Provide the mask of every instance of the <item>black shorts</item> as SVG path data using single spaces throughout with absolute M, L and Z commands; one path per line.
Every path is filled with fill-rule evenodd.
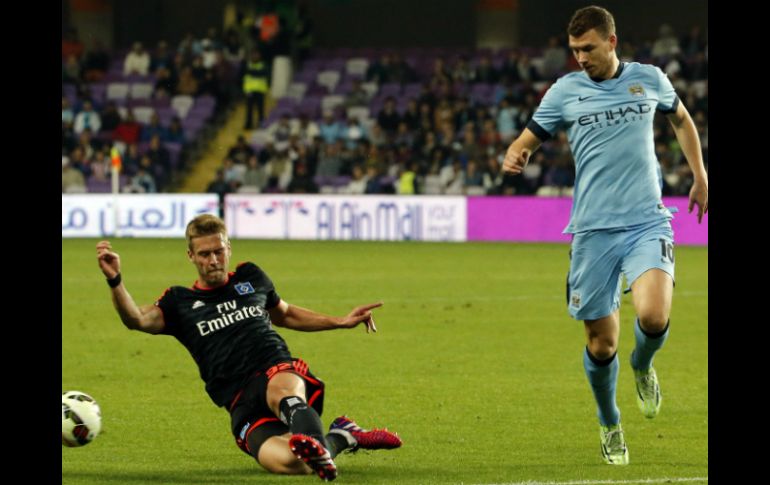
M 305 397 L 308 404 L 315 409 L 319 416 L 323 413 L 324 383 L 310 372 L 306 363 L 300 359 L 292 359 L 292 362 L 286 362 L 277 364 L 264 371 L 259 371 L 249 378 L 230 404 L 229 410 L 231 417 L 231 429 L 236 441 L 237 446 L 246 453 L 256 459 L 261 446 L 269 437 L 282 435 L 289 432 L 289 427 L 277 418 L 267 405 L 266 396 L 268 382 L 278 372 L 289 371 L 298 375 L 305 381 L 306 393 Z

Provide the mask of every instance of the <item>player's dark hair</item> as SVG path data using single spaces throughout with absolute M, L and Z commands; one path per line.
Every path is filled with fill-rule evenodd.
M 613 15 L 607 10 L 598 6 L 589 6 L 577 10 L 571 19 L 567 30 L 568 34 L 573 37 L 578 37 L 584 34 L 589 30 L 594 29 L 605 39 L 615 34 L 615 24 Z
M 227 239 L 227 231 L 224 221 L 218 217 L 210 214 L 201 214 L 190 221 L 186 227 L 185 236 L 188 244 L 188 248 L 192 251 L 192 238 L 218 234 L 222 234 Z

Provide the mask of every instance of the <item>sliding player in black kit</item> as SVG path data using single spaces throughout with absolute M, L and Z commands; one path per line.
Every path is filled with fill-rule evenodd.
M 326 436 L 320 420 L 323 405 L 324 383 L 314 376 L 302 360 L 292 357 L 283 338 L 272 329 L 272 324 L 300 331 L 315 331 L 354 327 L 363 323 L 368 331 L 376 331 L 371 310 L 382 305 L 378 303 L 356 307 L 345 317 L 328 316 L 287 303 L 280 298 L 268 276 L 256 265 L 249 262 L 240 264 L 234 272 L 228 272 L 231 249 L 224 222 L 213 215 L 200 215 L 187 225 L 188 257 L 198 270 L 199 278 L 192 288 L 170 287 L 155 304 L 138 307 L 122 283 L 120 259 L 107 240 L 97 243 L 97 260 L 111 290 L 113 303 L 122 321 L 128 328 L 154 334 L 172 335 L 186 347 L 196 362 L 210 398 L 219 406 L 227 408 L 231 416 L 232 431 L 238 446 L 267 470 L 275 473 L 296 474 L 316 473 L 323 480 L 333 480 L 338 475 L 334 457 L 344 450 L 397 448 L 402 444 L 397 435 L 384 429 L 365 430 L 344 415 L 333 421 Z

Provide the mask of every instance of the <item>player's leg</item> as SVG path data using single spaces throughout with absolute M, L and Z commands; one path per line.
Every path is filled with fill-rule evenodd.
M 591 231 L 575 235 L 572 246 L 570 270 L 567 285 L 567 301 L 571 317 L 584 321 L 587 342 L 583 352 L 583 366 L 596 403 L 600 427 L 602 456 L 608 464 L 628 464 L 628 454 L 620 425 L 620 412 L 616 403 L 616 386 L 619 367 L 617 352 L 619 335 L 620 273 L 622 246 L 618 242 L 622 235 L 617 231 Z
M 637 403 L 642 413 L 650 419 L 658 414 L 662 401 L 662 397 L 656 372 L 652 365 L 654 356 L 663 346 L 668 336 L 669 328 L 669 318 L 672 300 L 674 280 L 673 234 L 669 223 L 665 222 L 645 227 L 639 229 L 623 265 L 632 293 L 632 298 L 637 317 L 634 324 L 635 339 L 636 343 L 630 359 L 634 371 L 637 394 Z
M 318 414 L 306 401 L 306 394 L 305 381 L 298 375 L 289 370 L 277 372 L 271 376 L 267 386 L 266 402 L 273 413 L 277 416 L 290 428 L 291 436 L 288 441 L 288 446 L 292 453 L 308 465 L 324 480 L 333 480 L 337 474 L 337 469 L 329 451 L 329 445 L 325 439 L 322 424 Z
M 270 437 L 265 441 L 259 449 L 257 461 L 267 470 L 273 473 L 286 474 L 310 474 L 314 471 L 302 461 L 297 458 L 291 450 L 289 446 L 289 441 L 291 434 L 289 433 L 283 435 Z
M 269 472 L 283 474 L 307 474 L 314 473 L 312 469 L 294 455 L 289 446 L 289 439 L 291 435 L 286 429 L 286 425 L 279 421 L 273 421 L 262 425 L 250 431 L 246 436 L 246 451 L 256 458 L 257 462 Z
M 360 449 L 391 449 L 400 447 L 402 442 L 398 435 L 386 429 L 379 429 L 375 428 L 370 430 L 361 428 L 357 423 L 347 416 L 340 416 L 333 421 L 330 426 L 329 431 L 326 437 L 332 448 L 337 448 L 332 454 L 333 456 L 345 449 L 350 449 L 351 453 Z
M 654 268 L 645 272 L 631 285 L 633 302 L 637 315 L 635 326 L 636 345 L 632 355 L 632 367 L 637 370 L 645 370 L 651 368 L 654 355 L 663 345 L 667 339 L 669 328 L 669 317 L 671 308 L 673 291 L 673 280 L 669 274 L 659 269 Z
M 594 320 L 588 320 L 584 322 L 587 340 L 583 361 L 585 371 L 597 404 L 599 421 L 604 426 L 617 425 L 620 421 L 620 412 L 616 403 L 616 387 L 619 364 L 617 356 L 617 348 L 620 328 L 619 323 L 619 311 L 616 311 L 606 317 Z

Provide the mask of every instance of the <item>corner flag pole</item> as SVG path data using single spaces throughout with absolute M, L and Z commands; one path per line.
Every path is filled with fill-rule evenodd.
M 122 162 L 120 153 L 116 147 L 113 147 L 111 151 L 111 176 L 113 200 L 113 210 L 114 234 L 116 237 L 120 237 L 119 230 L 119 177 L 122 166 Z

